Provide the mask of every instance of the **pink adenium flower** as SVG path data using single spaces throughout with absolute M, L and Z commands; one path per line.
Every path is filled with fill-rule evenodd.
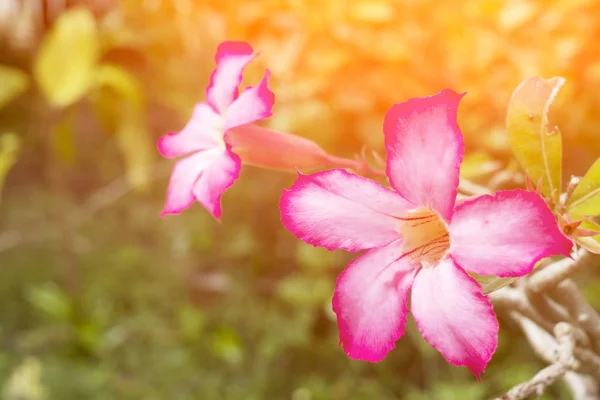
M 366 250 L 339 275 L 333 298 L 333 309 L 337 316 L 341 342 L 346 353 L 353 359 L 377 362 L 384 358 L 404 332 L 410 291 L 412 312 L 419 330 L 427 341 L 452 364 L 466 367 L 479 378 L 497 347 L 498 323 L 489 300 L 477 282 L 467 272 L 504 277 L 517 277 L 530 273 L 538 260 L 551 255 L 569 255 L 572 244 L 560 231 L 552 214 L 541 197 L 534 193 L 518 190 L 503 191 L 456 203 L 460 167 L 464 151 L 463 137 L 457 123 L 457 109 L 462 96 L 451 90 L 445 90 L 434 96 L 414 99 L 393 106 L 385 115 L 384 130 L 387 158 L 387 175 L 394 191 L 365 178 L 337 169 L 300 176 L 294 185 L 282 195 L 280 206 L 283 225 L 296 236 L 310 244 L 331 250 L 342 249 L 353 252 Z
M 221 215 L 221 195 L 232 185 L 239 175 L 241 164 L 240 156 L 233 153 L 227 135 L 231 129 L 255 122 L 270 116 L 274 101 L 274 94 L 268 89 L 267 82 L 270 75 L 269 69 L 257 86 L 250 87 L 238 95 L 238 87 L 241 83 L 243 70 L 256 56 L 251 46 L 244 42 L 224 42 L 218 48 L 216 56 L 217 67 L 211 75 L 210 84 L 206 90 L 206 101 L 196 105 L 191 119 L 181 132 L 165 135 L 159 140 L 158 147 L 161 154 L 169 158 L 185 156 L 175 164 L 170 181 L 165 206 L 160 215 L 177 214 L 189 207 L 197 200 L 219 221 Z

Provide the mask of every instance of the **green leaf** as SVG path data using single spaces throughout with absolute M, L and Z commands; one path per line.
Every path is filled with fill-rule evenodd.
M 23 72 L 17 69 L 5 66 L 0 66 L 0 108 L 4 107 L 8 103 L 26 91 L 29 86 L 29 77 Z
M 520 84 L 514 92 L 509 103 L 507 115 L 507 127 L 513 152 L 536 186 L 541 181 L 542 194 L 552 197 L 557 201 L 561 190 L 562 147 L 560 132 L 556 129 L 548 132 L 548 110 L 558 91 L 565 81 L 563 77 L 556 77 L 549 79 L 536 77 L 527 79 Z
M 61 14 L 52 28 L 44 38 L 34 61 L 33 69 L 35 78 L 42 92 L 51 104 L 60 107 L 67 106 L 79 100 L 88 90 L 93 80 L 100 51 L 100 47 L 96 23 L 93 15 L 87 8 L 73 8 Z
M 228 327 L 222 327 L 213 335 L 212 342 L 212 349 L 215 354 L 216 355 L 225 361 L 233 365 L 238 365 L 244 361 L 245 353 L 241 339 L 236 331 Z
M 70 320 L 73 315 L 73 306 L 70 297 L 62 290 L 57 286 L 53 284 L 49 284 L 41 286 L 37 286 L 30 288 L 27 292 L 27 297 L 31 305 L 39 311 L 55 320 L 64 322 Z
M 154 162 L 154 144 L 148 128 L 145 116 L 145 99 L 141 85 L 135 77 L 122 67 L 107 64 L 99 67 L 94 78 L 95 88 L 99 90 L 109 90 L 115 95 L 117 100 L 95 106 L 96 109 L 113 116 L 116 120 L 114 131 L 118 146 L 123 156 L 129 181 L 133 188 L 145 189 L 150 181 L 150 175 L 149 166 Z M 102 102 L 115 97 L 99 96 L 97 98 Z
M 5 133 L 0 136 L 0 194 L 1 194 L 5 179 L 9 171 L 17 160 L 17 155 L 19 151 L 20 145 L 20 141 L 19 137 L 15 134 L 11 133 Z
M 580 216 L 591 216 L 600 215 L 600 157 L 593 164 L 579 183 L 572 194 L 567 205 L 570 214 L 575 217 Z

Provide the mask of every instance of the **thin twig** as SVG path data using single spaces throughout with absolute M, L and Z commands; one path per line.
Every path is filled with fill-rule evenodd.
M 552 362 L 552 364 L 538 372 L 533 378 L 514 387 L 497 400 L 522 400 L 534 395 L 538 397 L 542 395 L 546 388 L 554 383 L 556 379 L 562 376 L 568 371 L 574 370 L 578 368 L 579 364 L 574 355 L 576 343 L 571 325 L 563 322 L 557 324 L 554 330 L 555 339 L 545 331 L 540 329 L 536 324 L 515 312 L 513 316 L 525 332 L 530 344 L 543 359 Z
M 592 346 L 596 351 L 600 351 L 600 316 L 596 310 L 587 302 L 575 283 L 571 279 L 567 279 L 555 286 L 551 292 L 553 297 L 563 305 L 569 312 L 575 322 L 583 328 L 591 340 Z

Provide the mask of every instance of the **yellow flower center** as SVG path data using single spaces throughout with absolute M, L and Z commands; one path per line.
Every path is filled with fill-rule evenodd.
M 397 230 L 403 238 L 402 249 L 409 262 L 416 264 L 420 264 L 426 267 L 432 267 L 438 264 L 448 250 L 450 245 L 450 239 L 446 224 L 437 213 L 427 208 L 418 208 L 410 211 L 398 218 L 398 225 Z

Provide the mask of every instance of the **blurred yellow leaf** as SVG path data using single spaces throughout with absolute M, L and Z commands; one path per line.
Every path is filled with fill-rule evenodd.
M 0 66 L 0 108 L 1 108 L 27 90 L 29 86 L 29 77 L 23 72 L 15 68 L 4 66 Z
M 116 133 L 116 139 L 125 161 L 128 179 L 132 187 L 139 189 L 146 189 L 150 180 L 150 171 L 148 167 L 151 165 L 154 158 L 154 144 L 150 137 L 146 121 L 141 111 L 127 103 L 123 103 L 121 118 Z
M 150 135 L 145 116 L 145 104 L 143 90 L 137 79 L 130 73 L 121 67 L 107 64 L 99 67 L 94 78 L 94 84 L 97 89 L 107 89 L 116 95 L 117 101 L 111 101 L 115 97 L 107 96 L 99 96 L 99 102 L 105 102 L 97 105 L 96 110 L 102 110 L 115 118 L 114 126 L 117 143 L 125 161 L 128 179 L 133 188 L 145 189 L 149 183 L 150 177 L 148 167 L 152 164 L 154 157 L 154 143 Z M 105 103 L 109 100 L 110 104 Z
M 527 79 L 520 84 L 514 92 L 509 103 L 507 115 L 507 127 L 513 152 L 536 186 L 541 181 L 542 193 L 547 196 L 552 196 L 557 202 L 561 187 L 562 152 L 561 134 L 555 129 L 548 133 L 548 111 L 551 104 L 558 91 L 565 81 L 563 77 L 556 77 L 549 79 L 536 77 Z
M 99 66 L 95 74 L 94 79 L 95 85 L 99 87 L 107 87 L 114 91 L 118 94 L 132 103 L 135 107 L 143 107 L 144 99 L 142 87 L 134 76 L 122 67 L 109 64 L 104 64 Z
M 88 90 L 94 76 L 96 65 L 99 55 L 99 41 L 96 24 L 93 14 L 87 8 L 73 8 L 61 14 L 52 28 L 44 38 L 36 56 L 33 69 L 36 80 L 42 92 L 53 105 L 61 107 L 67 106 L 79 100 Z
M 4 183 L 6 177 L 9 171 L 16 161 L 18 152 L 20 147 L 20 141 L 19 137 L 15 134 L 11 133 L 5 133 L 0 136 L 0 193 L 1 193 Z
M 54 153 L 59 161 L 66 165 L 73 165 L 75 158 L 75 147 L 73 135 L 73 121 L 74 115 L 72 111 L 67 111 L 62 117 L 53 129 L 53 140 L 52 144 L 54 149 Z
M 465 179 L 475 179 L 496 171 L 502 167 L 500 163 L 494 160 L 485 152 L 477 151 L 465 155 L 460 168 L 460 176 Z
M 26 357 L 12 372 L 2 391 L 2 398 L 6 400 L 42 400 L 47 398 L 47 391 L 45 387 L 42 383 L 41 374 L 42 376 L 42 365 L 38 358 L 32 357 Z
M 600 157 L 593 164 L 579 183 L 571 196 L 567 205 L 570 214 L 574 216 L 591 216 L 600 215 Z

